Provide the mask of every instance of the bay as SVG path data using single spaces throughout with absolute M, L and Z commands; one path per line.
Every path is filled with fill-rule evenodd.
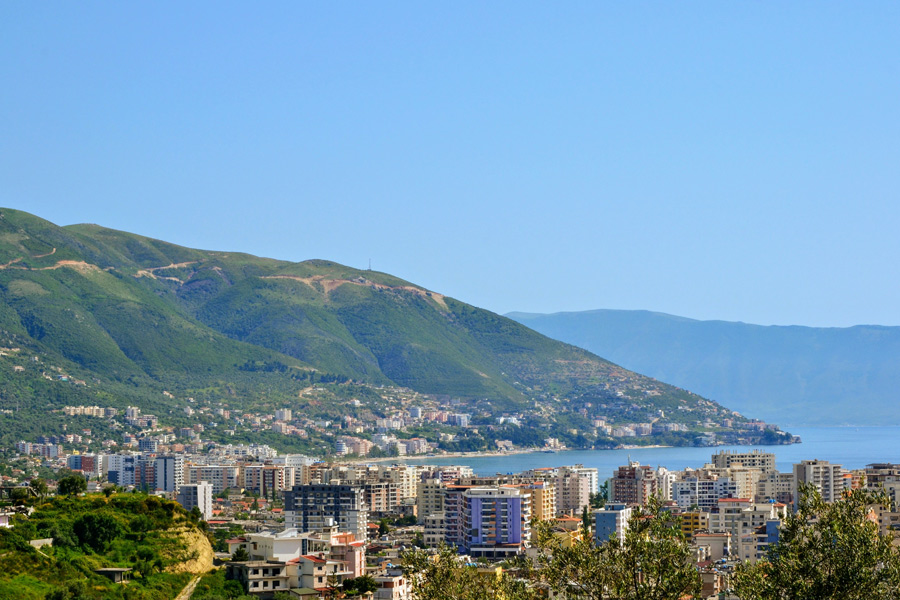
M 655 467 L 662 466 L 672 470 L 700 467 L 711 460 L 711 455 L 725 449 L 735 452 L 748 452 L 755 449 L 776 454 L 776 465 L 779 471 L 790 472 L 793 464 L 806 460 L 818 459 L 840 464 L 847 469 L 857 469 L 876 462 L 900 463 L 900 427 L 791 427 L 790 432 L 801 437 L 802 444 L 763 446 L 666 447 L 607 450 L 577 450 L 554 452 L 533 452 L 516 454 L 456 457 L 400 458 L 395 461 L 404 464 L 469 465 L 478 475 L 491 475 L 499 473 L 515 473 L 534 468 L 581 464 L 586 467 L 596 467 L 601 480 L 610 477 L 615 469 L 631 460 Z

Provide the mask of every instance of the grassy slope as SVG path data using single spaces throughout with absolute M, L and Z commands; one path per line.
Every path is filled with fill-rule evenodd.
M 191 574 L 164 573 L 160 570 L 177 565 L 187 558 L 190 552 L 178 532 L 185 530 L 196 531 L 196 526 L 177 503 L 142 494 L 120 494 L 108 499 L 99 494 L 79 498 L 57 497 L 39 505 L 37 511 L 27 520 L 19 521 L 12 530 L 0 532 L 0 552 L 4 568 L 0 572 L 0 598 L 42 598 L 50 591 L 71 587 L 79 590 L 83 597 L 101 599 L 122 597 L 123 587 L 93 573 L 93 569 L 109 567 L 135 568 L 142 562 L 157 563 L 145 579 L 137 575 L 129 586 L 129 599 L 160 600 L 173 597 L 190 580 Z M 119 528 L 113 540 L 103 549 L 83 545 L 75 532 L 78 519 L 88 513 L 109 517 Z M 53 546 L 43 548 L 40 553 L 26 544 L 29 539 L 55 538 Z
M 140 266 L 135 260 L 150 261 L 180 260 L 197 253 L 177 246 L 125 235 L 119 246 L 100 243 L 78 234 L 70 235 L 65 229 L 56 228 L 23 213 L 12 215 L 4 209 L 0 226 L 6 230 L 6 243 L 0 244 L 0 258 L 22 256 L 21 251 L 36 248 L 44 252 L 57 247 L 55 254 L 37 259 L 27 257 L 0 272 L 0 322 L 7 332 L 93 372 L 116 379 L 137 375 L 147 375 L 156 378 L 175 373 L 194 377 L 252 360 L 283 360 L 287 358 L 257 347 L 237 342 L 197 322 L 176 305 L 159 294 L 165 291 L 134 277 Z M 58 266 L 61 259 L 89 265 Z M 8 233 L 14 227 L 27 231 L 29 237 L 22 241 L 23 233 Z M 21 240 L 14 244 L 8 242 L 13 234 Z

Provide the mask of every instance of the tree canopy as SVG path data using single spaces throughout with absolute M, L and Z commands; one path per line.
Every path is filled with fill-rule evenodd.
M 58 493 L 65 495 L 76 495 L 85 492 L 87 488 L 87 481 L 81 475 L 69 475 L 59 480 L 58 485 Z
M 249 560 L 249 555 L 246 549 L 242 547 L 238 547 L 232 555 L 231 560 L 235 562 L 241 562 Z
M 742 600 L 793 600 L 808 599 L 875 600 L 896 598 L 900 583 L 900 552 L 892 544 L 893 536 L 880 534 L 875 509 L 889 507 L 889 501 L 886 495 L 860 489 L 848 493 L 839 501 L 826 504 L 815 486 L 801 487 L 797 512 L 787 517 L 781 529 L 779 542 L 771 547 L 766 558 L 753 565 L 739 567 L 734 580 L 734 589 Z
M 366 575 L 362 576 L 345 580 L 342 585 L 342 590 L 350 597 L 362 596 L 376 591 L 380 587 L 373 577 Z
M 538 598 L 537 592 L 523 581 L 514 579 L 507 573 L 498 570 L 481 572 L 475 565 L 462 563 L 462 557 L 458 556 L 455 550 L 446 546 L 440 546 L 436 555 L 420 549 L 409 550 L 401 556 L 402 567 L 411 584 L 413 596 L 420 600 L 496 600 L 501 599 L 530 600 Z
M 653 498 L 648 507 L 633 510 L 623 542 L 616 537 L 597 545 L 587 536 L 567 547 L 552 536 L 546 523 L 536 526 L 538 544 L 544 550 L 539 558 L 539 574 L 552 588 L 569 599 L 600 600 L 677 600 L 687 597 L 697 597 L 701 588 L 701 578 L 692 565 L 690 545 L 681 530 L 680 518 L 667 512 L 659 499 Z
M 114 517 L 102 512 L 88 512 L 78 517 L 72 524 L 73 531 L 82 546 L 89 548 L 99 553 L 104 552 L 109 544 L 120 535 L 121 529 L 118 522 Z

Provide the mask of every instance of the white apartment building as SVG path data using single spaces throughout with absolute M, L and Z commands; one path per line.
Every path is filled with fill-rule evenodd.
M 285 490 L 289 489 L 295 485 L 295 473 L 293 467 L 274 465 L 249 464 L 244 466 L 242 470 L 243 480 L 243 487 L 249 490 L 254 490 L 264 497 L 276 497 Z
M 727 468 L 738 465 L 743 467 L 759 469 L 761 472 L 766 473 L 776 470 L 775 463 L 775 454 L 763 452 L 759 450 L 754 450 L 748 453 L 741 453 L 723 450 L 712 456 L 712 464 L 718 468 Z
M 714 475 L 701 476 L 694 475 L 685 477 L 681 480 L 672 483 L 672 500 L 676 502 L 680 508 L 688 509 L 694 506 L 708 510 L 718 505 L 719 499 L 737 497 L 737 485 L 727 477 L 718 477 Z
M 675 482 L 679 480 L 680 473 L 671 471 L 664 467 L 659 467 L 657 470 L 657 492 L 660 498 L 665 501 L 669 501 L 673 499 L 673 486 Z
M 377 476 L 379 481 L 389 482 L 397 485 L 397 491 L 399 499 L 410 498 L 417 498 L 419 479 L 415 467 L 402 465 L 395 466 L 378 466 Z
M 596 468 L 586 468 L 579 465 L 572 467 L 561 467 L 556 470 L 556 501 L 558 514 L 580 513 L 584 507 L 589 505 L 590 494 L 598 492 L 598 473 Z
M 443 513 L 444 509 L 444 494 L 446 486 L 440 479 L 434 478 L 424 480 L 419 483 L 417 493 L 417 521 L 421 524 L 427 522 L 427 518 L 434 514 Z
M 185 468 L 185 483 L 190 484 L 194 484 L 204 481 L 212 485 L 213 493 L 217 494 L 226 489 L 238 490 L 242 485 L 242 481 L 240 475 L 240 468 L 236 465 L 187 465 Z
M 177 489 L 176 501 L 186 510 L 190 511 L 195 507 L 199 507 L 203 520 L 208 521 L 213 518 L 213 486 L 209 483 L 204 481 L 199 483 L 180 485 Z
M 445 542 L 445 520 L 443 511 L 428 515 L 424 520 L 424 532 L 423 541 L 426 548 L 436 548 Z
M 155 457 L 155 489 L 158 491 L 174 492 L 180 485 L 184 484 L 184 454 L 174 454 Z
M 107 477 L 109 481 L 123 487 L 135 485 L 135 474 L 136 462 L 139 457 L 135 455 L 113 454 L 107 456 Z
M 793 502 L 793 492 L 796 486 L 793 472 L 787 473 L 781 473 L 777 471 L 771 471 L 764 474 L 757 483 L 756 493 L 754 497 L 756 502 L 762 502 L 773 501 L 781 503 L 789 504 Z
M 718 502 L 716 511 L 709 515 L 709 529 L 711 533 L 729 533 L 732 552 L 738 554 L 742 560 L 754 562 L 758 557 L 758 550 L 759 540 L 755 533 L 758 529 L 766 526 L 769 521 L 780 521 L 785 516 L 786 506 L 782 504 L 770 503 L 755 503 L 747 498 L 722 498 Z
M 799 499 L 798 491 L 800 484 L 812 484 L 817 488 L 826 502 L 834 502 L 840 498 L 843 490 L 843 470 L 841 465 L 832 464 L 827 461 L 813 460 L 805 460 L 793 466 L 794 486 L 792 490 L 795 508 Z

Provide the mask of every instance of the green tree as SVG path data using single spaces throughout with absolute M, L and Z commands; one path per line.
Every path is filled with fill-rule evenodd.
M 121 529 L 117 520 L 113 517 L 104 513 L 90 512 L 78 517 L 73 523 L 72 528 L 81 545 L 100 553 L 104 552 L 109 544 L 121 534 Z
M 67 583 L 65 586 L 58 587 L 51 591 L 45 596 L 45 600 L 87 600 L 89 597 L 86 582 L 82 580 L 78 580 Z
M 701 579 L 692 565 L 690 546 L 681 531 L 680 519 L 664 510 L 660 499 L 652 498 L 647 508 L 638 508 L 632 513 L 623 542 L 617 536 L 596 546 L 588 536 L 567 548 L 552 534 L 547 523 L 536 524 L 537 543 L 543 550 L 536 575 L 570 599 L 601 600 L 677 600 L 687 597 L 697 597 L 701 588 Z
M 79 544 L 79 540 L 74 534 L 71 522 L 61 519 L 54 523 L 50 531 L 54 547 L 74 547 Z
M 375 592 L 380 587 L 374 578 L 368 575 L 362 575 L 362 576 L 345 580 L 342 585 L 343 590 L 345 594 L 350 597 L 360 596 Z
M 239 562 L 248 561 L 250 557 L 247 551 L 244 547 L 238 547 L 232 555 L 231 560 L 235 562 Z
M 85 492 L 87 488 L 87 481 L 81 475 L 69 475 L 59 480 L 58 485 L 58 493 L 65 495 L 76 495 Z
M 608 499 L 608 482 L 604 482 L 600 487 L 600 491 L 596 493 L 590 493 L 589 498 L 589 504 L 591 508 L 598 509 L 603 507 L 606 503 Z
M 401 566 L 412 587 L 413 597 L 422 600 L 529 600 L 538 598 L 536 590 L 524 582 L 510 577 L 506 573 L 495 574 L 480 574 L 477 567 L 463 563 L 454 550 L 446 546 L 441 546 L 435 554 L 419 549 L 410 550 L 401 555 Z
M 143 579 L 154 573 L 162 571 L 164 565 L 162 560 L 151 547 L 142 547 L 137 550 L 133 569 L 140 574 Z
M 48 492 L 48 487 L 46 483 L 43 479 L 39 478 L 33 478 L 30 482 L 30 486 L 42 501 Z
M 778 543 L 770 547 L 766 558 L 752 565 L 741 565 L 734 576 L 733 588 L 743 600 L 773 600 L 814 599 L 868 600 L 895 599 L 900 585 L 900 553 L 892 544 L 893 536 L 879 534 L 874 509 L 878 506 L 889 508 L 889 500 L 886 495 L 862 489 L 854 490 L 835 503 L 825 503 L 815 486 L 800 487 L 800 495 L 797 512 L 788 516 L 781 527 Z
M 587 505 L 583 507 L 581 518 L 582 522 L 581 524 L 582 532 L 583 537 L 588 538 L 591 536 L 592 527 L 591 516 L 591 511 Z
M 27 499 L 29 495 L 27 489 L 23 487 L 16 487 L 11 489 L 9 495 L 11 500 L 19 504 L 23 502 Z

